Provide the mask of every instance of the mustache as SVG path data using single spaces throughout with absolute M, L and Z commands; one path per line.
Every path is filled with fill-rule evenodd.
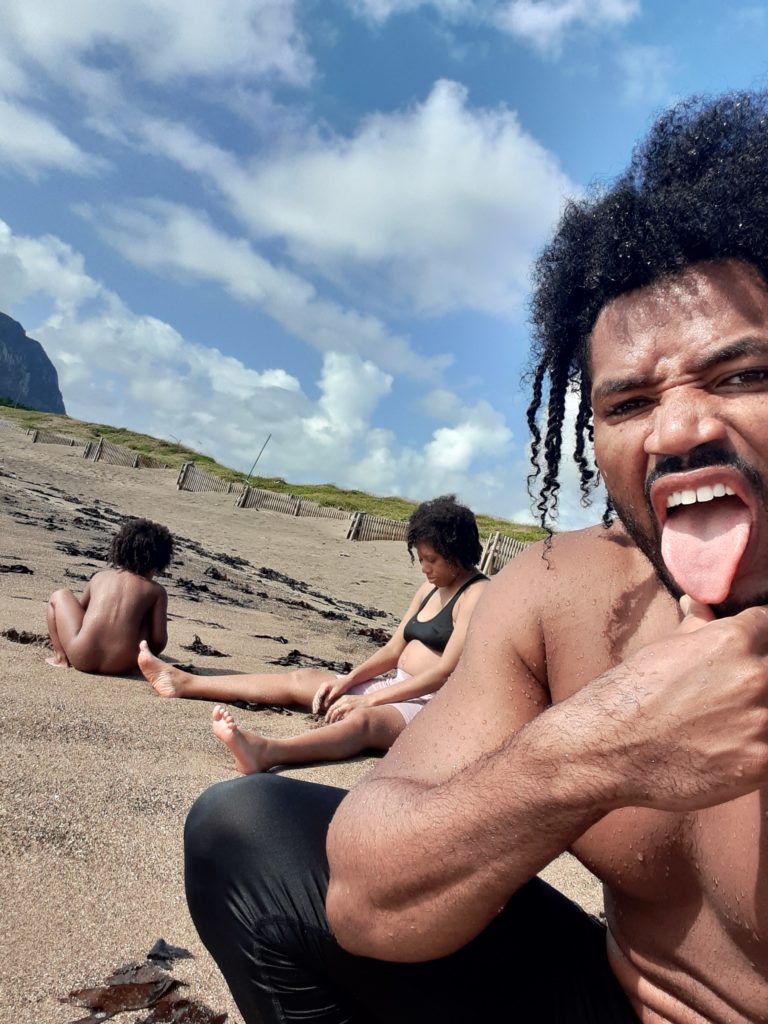
M 725 466 L 735 469 L 749 482 L 756 493 L 765 501 L 765 486 L 762 478 L 756 469 L 735 453 L 729 450 L 707 445 L 703 445 L 682 456 L 666 456 L 660 460 L 647 476 L 644 489 L 646 499 L 650 506 L 650 491 L 655 482 L 667 475 L 713 466 Z

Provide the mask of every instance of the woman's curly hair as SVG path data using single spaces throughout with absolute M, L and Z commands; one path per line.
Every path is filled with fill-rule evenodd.
M 533 442 L 528 487 L 542 526 L 548 530 L 557 513 L 563 425 L 567 393 L 571 390 L 578 399 L 573 457 L 579 468 L 582 504 L 586 505 L 600 477 L 588 458 L 593 435 L 589 365 L 589 337 L 601 310 L 615 297 L 681 271 L 693 263 L 731 258 L 745 260 L 768 280 L 768 93 L 731 93 L 712 99 L 695 97 L 679 104 L 661 116 L 635 152 L 628 168 L 607 191 L 595 189 L 586 199 L 569 202 L 553 240 L 541 254 L 534 269 L 532 308 L 533 344 L 528 378 L 533 394 L 526 414 Z M 614 513 L 609 503 L 602 520 L 607 527 Z M 538 422 L 541 409 L 546 408 L 545 423 Z
M 419 505 L 409 519 L 407 539 L 408 552 L 414 561 L 413 550 L 419 543 L 427 543 L 440 555 L 448 561 L 455 563 L 466 569 L 473 569 L 480 559 L 482 552 L 475 516 L 469 508 L 458 503 L 454 495 L 449 494 L 438 497 Z
M 127 521 L 112 539 L 109 556 L 111 562 L 114 566 L 125 569 L 140 575 L 146 575 L 149 571 L 163 572 L 170 563 L 173 553 L 173 540 L 170 532 L 166 527 L 146 519 L 139 518 Z

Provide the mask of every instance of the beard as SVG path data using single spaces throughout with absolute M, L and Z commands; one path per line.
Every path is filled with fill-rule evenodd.
M 625 529 L 637 547 L 650 563 L 659 581 L 675 600 L 679 600 L 684 592 L 671 575 L 664 562 L 661 552 L 661 531 L 651 502 L 650 493 L 652 485 L 664 475 L 711 466 L 728 466 L 736 469 L 749 481 L 767 518 L 768 506 L 764 482 L 757 470 L 732 452 L 707 446 L 702 446 L 692 451 L 686 458 L 671 456 L 662 459 L 647 477 L 644 488 L 647 516 L 652 528 L 646 529 L 640 524 L 634 512 L 633 506 L 625 505 L 609 492 L 610 501 Z M 711 608 L 717 618 L 735 615 L 749 607 L 768 605 L 768 590 L 746 599 L 729 598 Z

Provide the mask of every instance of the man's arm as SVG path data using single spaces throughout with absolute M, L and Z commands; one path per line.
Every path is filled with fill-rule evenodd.
M 449 954 L 478 934 L 504 906 L 511 894 L 612 808 L 637 804 L 678 811 L 711 805 L 752 790 L 768 779 L 768 675 L 764 655 L 768 642 L 768 612 L 753 608 L 734 618 L 708 624 L 688 619 L 671 638 L 641 651 L 552 708 L 547 706 L 542 642 L 536 637 L 535 568 L 527 555 L 488 586 L 471 624 L 465 653 L 455 674 L 403 735 L 372 775 L 344 800 L 330 828 L 328 843 L 331 879 L 327 902 L 328 918 L 340 943 L 355 954 L 413 962 Z

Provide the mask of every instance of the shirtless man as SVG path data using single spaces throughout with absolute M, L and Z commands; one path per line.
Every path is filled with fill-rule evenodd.
M 134 519 L 127 522 L 112 539 L 109 557 L 113 567 L 94 574 L 79 598 L 69 589 L 56 590 L 50 597 L 47 610 L 47 624 L 54 655 L 46 661 L 56 667 L 73 667 L 84 672 L 113 675 L 129 672 L 137 667 L 137 652 L 140 641 L 145 640 L 153 652 L 160 653 L 167 644 L 167 592 L 152 578 L 170 563 L 173 547 L 172 537 L 166 527 L 145 519 Z
M 533 315 L 536 339 L 532 424 L 534 471 L 543 480 L 538 506 L 544 517 L 556 507 L 564 401 L 570 381 L 579 400 L 576 452 L 585 495 L 594 483 L 587 440 L 594 429 L 594 454 L 610 498 L 603 526 L 563 536 L 518 558 L 487 586 L 470 625 L 463 657 L 450 680 L 372 774 L 344 800 L 342 792 L 275 777 L 206 792 L 189 815 L 186 891 L 197 926 L 225 975 L 247 1021 L 402 1022 L 518 1021 L 522 1024 L 762 1024 L 768 1019 L 768 470 L 768 95 L 740 95 L 681 106 L 662 119 L 611 192 L 571 205 L 537 268 Z M 605 883 L 605 927 L 535 877 L 541 868 L 569 848 Z M 540 431 L 542 384 L 549 414 Z

